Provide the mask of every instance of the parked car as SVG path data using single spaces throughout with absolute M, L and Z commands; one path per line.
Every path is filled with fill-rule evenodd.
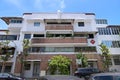
M 90 76 L 91 74 L 95 73 L 99 73 L 99 70 L 96 68 L 78 68 L 75 72 L 75 74 L 73 75 L 80 77 Z
M 0 80 L 26 80 L 24 79 L 19 77 L 9 73 L 0 73 Z
M 38 80 L 83 80 L 85 79 L 81 79 L 75 76 L 65 75 L 48 75 L 40 77 L 40 79 Z
M 118 73 L 112 72 L 114 73 L 110 72 L 108 73 L 104 73 L 92 74 L 89 80 L 120 80 L 120 73 Z

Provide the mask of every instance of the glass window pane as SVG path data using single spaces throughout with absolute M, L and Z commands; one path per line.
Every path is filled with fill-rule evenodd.
M 34 22 L 34 26 L 40 26 L 40 22 Z
M 30 39 L 31 38 L 31 34 L 25 34 L 24 37 L 24 39 Z
M 25 64 L 24 70 L 25 69 L 26 70 L 30 70 L 31 66 L 30 63 L 29 63 Z
M 17 40 L 17 35 L 7 35 L 7 40 Z
M 11 72 L 11 66 L 5 66 L 5 71 L 3 72 Z
M 78 22 L 78 26 L 84 26 L 84 22 Z

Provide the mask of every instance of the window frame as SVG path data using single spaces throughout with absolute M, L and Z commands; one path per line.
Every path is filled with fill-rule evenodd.
M 85 25 L 85 23 L 83 22 L 78 22 L 78 27 L 84 27 Z
M 26 63 L 24 69 L 26 70 L 30 70 L 31 68 L 31 64 L 30 63 Z
M 34 27 L 39 27 L 40 26 L 40 22 L 34 22 Z
M 24 34 L 24 39 L 30 39 L 31 38 L 31 34 Z

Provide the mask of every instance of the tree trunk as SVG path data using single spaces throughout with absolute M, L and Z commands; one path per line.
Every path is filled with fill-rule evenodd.
M 1 73 L 3 73 L 5 69 L 5 62 L 2 63 L 2 68 Z

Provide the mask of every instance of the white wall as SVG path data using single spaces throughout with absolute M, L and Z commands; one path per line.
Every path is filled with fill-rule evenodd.
M 44 32 L 45 30 L 45 26 L 43 21 L 39 19 L 40 20 L 36 20 L 32 19 L 34 20 L 25 20 L 22 30 L 22 31 L 35 32 Z M 34 26 L 34 22 L 40 22 L 40 26 Z
M 0 31 L 0 35 L 5 35 L 6 33 L 6 31 Z
M 111 41 L 119 41 L 120 40 L 120 36 L 118 35 L 98 35 L 98 40 L 97 38 L 98 42 L 98 45 L 102 43 L 102 41 L 106 41 L 104 40 Z M 109 48 L 111 54 L 120 54 L 120 48 Z M 100 50 L 97 51 L 100 53 Z
M 90 21 L 88 22 L 84 20 L 80 19 L 82 20 L 75 20 L 73 26 L 74 24 L 74 32 L 82 32 L 91 31 L 92 30 L 91 27 L 91 22 Z M 82 27 L 81 25 L 79 28 L 78 23 L 79 22 L 84 22 L 84 26 Z

